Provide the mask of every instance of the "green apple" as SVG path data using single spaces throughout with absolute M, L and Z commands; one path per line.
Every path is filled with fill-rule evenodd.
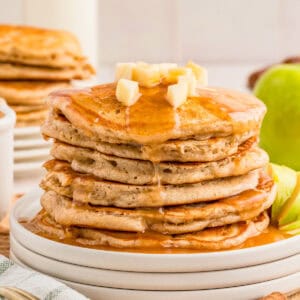
M 299 219 L 300 215 L 300 173 L 298 173 L 297 176 L 297 183 L 295 188 L 290 198 L 286 201 L 281 210 L 278 216 L 278 222 L 280 226 L 280 227 L 296 221 Z
M 278 219 L 278 215 L 279 215 L 281 211 L 283 206 L 286 202 L 292 195 L 297 183 L 297 172 L 287 167 L 274 164 L 270 164 L 270 168 L 272 173 L 272 176 L 277 185 L 277 194 L 274 202 L 272 206 L 272 215 L 271 213 L 273 223 L 277 223 Z
M 297 220 L 297 221 L 290 223 L 286 225 L 280 227 L 279 229 L 283 231 L 284 231 L 289 234 L 294 235 L 300 234 L 300 220 Z
M 272 162 L 288 166 L 296 170 L 300 171 L 300 65 L 291 65 L 285 64 L 276 66 L 265 72 L 258 81 L 254 90 L 255 95 L 265 103 L 268 110 L 263 123 L 261 133 L 261 145 L 269 154 Z

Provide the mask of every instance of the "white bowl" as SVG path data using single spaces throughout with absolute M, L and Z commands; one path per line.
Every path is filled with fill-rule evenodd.
M 98 300 L 114 300 L 118 299 L 127 300 L 184 300 L 197 300 L 201 299 L 206 300 L 222 300 L 226 299 L 235 300 L 248 300 L 257 299 L 274 291 L 279 291 L 285 293 L 299 288 L 300 277 L 300 273 L 296 273 L 282 278 L 261 283 L 230 288 L 188 291 L 148 291 L 128 289 L 120 289 L 94 286 L 65 280 L 57 279 L 91 299 Z M 16 256 L 16 255 L 12 250 L 10 256 L 15 262 L 24 267 L 32 269 Z
M 74 246 L 53 241 L 34 234 L 19 224 L 18 220 L 26 218 L 31 219 L 40 209 L 39 199 L 42 193 L 41 189 L 36 189 L 23 197 L 15 206 L 10 216 L 11 230 L 12 234 L 23 246 L 32 251 L 50 258 L 72 264 L 103 269 L 140 272 L 165 272 L 169 273 L 188 272 L 218 271 L 228 269 L 233 269 L 267 263 L 289 257 L 300 253 L 300 236 L 296 236 L 285 240 L 266 245 L 246 249 L 217 252 L 193 254 L 149 254 L 113 251 L 107 251 Z
M 9 204 L 13 195 L 13 130 L 15 123 L 16 117 L 14 111 L 8 107 L 4 101 L 0 98 L 0 112 L 4 113 L 4 117 L 0 117 L 0 222 L 7 212 Z
M 149 273 L 117 271 L 107 270 L 81 266 L 76 265 L 54 260 L 31 251 L 23 246 L 11 234 L 11 251 L 22 261 L 31 268 L 45 274 L 65 280 L 77 282 L 84 284 L 106 287 L 145 290 L 194 290 L 224 288 L 252 284 L 262 282 L 279 278 L 300 272 L 300 254 L 284 259 L 270 263 L 237 269 L 205 272 L 177 273 Z

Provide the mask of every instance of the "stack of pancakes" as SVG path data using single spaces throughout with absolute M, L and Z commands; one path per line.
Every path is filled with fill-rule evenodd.
M 257 145 L 260 126 L 266 110 L 264 105 L 252 96 L 219 88 L 199 88 L 197 97 L 188 98 L 183 105 L 175 109 L 165 100 L 166 86 L 161 85 L 151 88 L 140 88 L 141 97 L 134 106 L 126 107 L 116 100 L 116 84 L 106 84 L 83 90 L 54 92 L 48 98 L 50 113 L 42 129 L 44 135 L 54 139 L 51 152 L 53 159 L 45 163 L 47 173 L 41 183 L 44 193 L 41 199 L 42 210 L 33 221 L 36 232 L 55 239 L 72 240 L 81 245 L 137 249 L 166 248 L 179 248 L 203 250 L 220 250 L 238 246 L 251 237 L 258 235 L 269 226 L 269 218 L 266 212 L 273 202 L 275 195 L 275 186 L 267 171 L 268 155 Z
M 45 102 L 45 97 L 51 92 L 58 89 L 69 87 L 71 79 L 85 79 L 90 77 L 94 72 L 93 68 L 89 65 L 83 55 L 78 41 L 72 34 L 63 31 L 42 29 L 29 27 L 8 25 L 0 25 L 0 96 L 6 99 L 8 103 L 15 111 L 17 115 L 17 126 L 25 126 L 40 125 L 45 119 L 47 112 L 47 108 Z

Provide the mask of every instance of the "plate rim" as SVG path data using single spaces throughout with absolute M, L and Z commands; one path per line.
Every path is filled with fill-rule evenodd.
M 61 279 L 54 277 L 53 278 L 62 282 L 75 290 L 88 297 L 92 298 L 101 294 L 103 298 L 109 300 L 116 299 L 117 295 L 118 299 L 133 300 L 140 300 L 141 296 L 145 300 L 153 300 L 151 299 L 162 300 L 168 299 L 179 300 L 184 299 L 189 300 L 210 299 L 219 300 L 228 299 L 229 295 L 231 300 L 248 300 L 249 296 L 254 299 L 262 297 L 274 291 L 272 286 L 270 288 L 270 281 L 254 284 L 251 286 L 244 286 L 219 289 L 188 291 L 149 291 L 139 290 L 119 289 L 104 287 L 99 287 Z M 297 288 L 291 282 L 291 278 L 297 277 L 299 283 L 298 275 L 300 279 L 299 274 L 294 274 L 283 278 L 275 279 L 275 286 L 278 287 L 278 281 L 285 280 L 286 285 L 290 285 L 280 289 L 281 292 L 288 292 L 293 289 Z M 20 266 L 33 270 L 19 259 L 15 257 Z M 242 291 L 247 287 L 250 289 L 253 289 L 246 294 L 244 290 Z M 11 250 L 10 254 L 13 259 L 15 255 Z M 110 294 L 115 291 L 118 294 Z M 221 292 L 226 293 L 225 296 Z M 149 295 L 145 296 L 147 292 Z M 265 291 L 262 293 L 262 289 Z M 251 296 L 248 294 L 251 293 Z
M 222 288 L 228 288 L 237 286 L 254 284 L 277 279 L 291 275 L 296 273 L 300 273 L 300 253 L 290 257 L 281 260 L 259 265 L 237 269 L 213 271 L 201 272 L 179 273 L 163 273 L 116 271 L 72 264 L 57 260 L 37 253 L 25 247 L 11 234 L 10 238 L 11 244 L 11 249 L 15 255 L 32 268 L 42 273 L 59 278 L 91 285 L 115 288 L 146 290 L 176 290 L 198 290 Z M 289 271 L 282 266 L 291 265 Z M 274 269 L 282 271 L 275 273 Z M 80 274 L 86 274 L 80 278 Z M 180 289 L 177 283 L 180 282 Z M 51 266 L 52 271 L 49 272 Z M 266 279 L 266 271 L 268 275 Z M 107 278 L 106 280 L 100 279 Z

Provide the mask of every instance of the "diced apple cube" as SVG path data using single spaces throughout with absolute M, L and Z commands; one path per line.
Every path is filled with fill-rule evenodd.
M 120 79 L 117 84 L 116 93 L 116 97 L 118 101 L 119 101 L 126 106 L 130 106 L 136 103 L 140 96 L 138 82 L 126 79 Z
M 208 79 L 207 70 L 199 65 L 194 63 L 195 62 L 189 61 L 186 66 L 187 68 L 191 69 L 196 78 L 197 81 L 199 85 L 206 86 L 208 83 Z
M 179 66 L 175 63 L 163 63 L 159 64 L 159 66 L 161 77 L 166 78 L 169 72 L 169 70 L 177 68 Z
M 136 66 L 133 70 L 132 79 L 138 82 L 140 86 L 146 87 L 148 88 L 153 87 L 160 84 L 161 80 L 160 71 L 158 65 L 147 65 L 143 63 L 140 63 L 136 65 Z
M 188 86 L 187 82 L 183 81 L 181 82 L 173 85 L 169 85 L 168 87 L 167 94 L 166 98 L 169 103 L 175 108 L 179 107 L 181 105 L 187 100 L 188 92 Z
M 188 96 L 191 97 L 197 96 L 197 89 L 196 91 L 197 85 L 197 81 L 193 73 L 188 73 L 188 74 L 180 76 L 179 75 L 178 82 L 179 83 L 185 82 L 187 84 L 188 88 Z
M 115 80 L 116 81 L 118 81 L 120 79 L 126 79 L 131 80 L 132 78 L 132 74 L 133 68 L 137 65 L 134 63 L 118 63 L 117 65 L 116 63 Z
M 191 69 L 182 67 L 176 67 L 178 68 L 173 68 L 169 70 L 167 75 L 164 79 L 164 83 L 168 84 L 177 83 L 180 76 L 186 75 L 190 73 L 192 74 L 192 73 Z

